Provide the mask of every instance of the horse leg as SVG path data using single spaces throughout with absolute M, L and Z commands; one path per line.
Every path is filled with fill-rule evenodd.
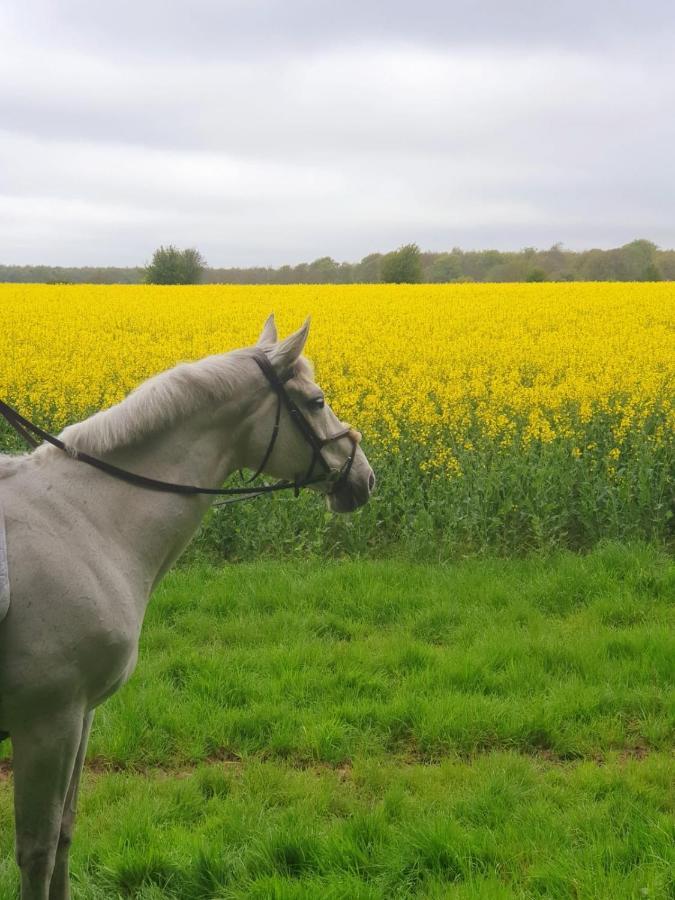
M 21 873 L 21 900 L 49 900 L 49 889 L 56 856 L 66 797 L 72 776 L 83 730 L 83 714 L 76 709 L 48 719 L 41 719 L 12 729 L 17 860 Z
M 72 775 L 65 802 L 50 889 L 49 900 L 69 900 L 70 896 L 69 881 L 69 854 L 74 826 L 81 774 L 84 762 L 93 716 L 93 709 L 85 717 L 79 746 Z

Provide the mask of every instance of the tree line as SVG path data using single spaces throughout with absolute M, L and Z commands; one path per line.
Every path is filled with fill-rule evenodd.
M 200 253 L 194 248 L 179 250 L 172 246 L 158 248 L 149 265 L 142 267 L 65 267 L 0 265 L 0 282 L 77 283 L 144 283 L 179 284 L 202 283 L 255 284 L 425 282 L 435 283 L 464 282 L 609 281 L 642 281 L 675 280 L 675 250 L 662 250 L 649 240 L 639 239 L 614 249 L 602 250 L 570 251 L 557 244 L 546 250 L 527 248 L 517 251 L 482 250 L 469 252 L 456 247 L 447 252 L 424 252 L 415 244 L 409 244 L 385 254 L 373 253 L 354 263 L 336 261 L 328 256 L 294 266 L 209 268 Z

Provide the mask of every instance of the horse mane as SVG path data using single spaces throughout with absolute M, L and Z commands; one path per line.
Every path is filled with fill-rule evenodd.
M 59 436 L 65 443 L 91 454 L 103 454 L 134 443 L 151 433 L 184 417 L 209 404 L 221 403 L 236 392 L 243 384 L 245 367 L 241 363 L 247 355 L 245 350 L 237 350 L 229 353 L 210 356 L 194 362 L 183 362 L 146 380 L 134 389 L 120 402 L 64 429 Z M 35 453 L 50 452 L 56 449 L 45 443 Z
M 192 362 L 183 362 L 148 379 L 136 387 L 120 402 L 64 429 L 59 436 L 66 444 L 93 455 L 102 454 L 133 444 L 149 434 L 186 416 L 207 405 L 221 403 L 242 388 L 245 378 L 243 360 L 249 357 L 248 351 L 244 349 L 214 355 Z M 51 445 L 46 443 L 31 451 L 20 454 L 0 454 L 0 478 L 9 476 L 25 461 L 58 451 Z M 311 361 L 301 356 L 295 363 L 293 375 L 313 379 L 314 371 Z

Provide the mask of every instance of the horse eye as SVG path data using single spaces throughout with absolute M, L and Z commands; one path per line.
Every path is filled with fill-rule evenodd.
M 310 400 L 310 404 L 312 408 L 320 409 L 324 408 L 325 402 L 323 397 L 317 397 Z

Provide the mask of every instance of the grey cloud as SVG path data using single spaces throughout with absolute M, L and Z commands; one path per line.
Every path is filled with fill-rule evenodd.
M 8 35 L 0 61 L 0 242 L 6 262 L 129 264 L 142 262 L 161 241 L 198 245 L 213 265 L 278 264 L 329 254 L 349 260 L 414 239 L 427 248 L 544 245 L 560 240 L 572 247 L 607 246 L 643 235 L 665 245 L 675 243 L 675 174 L 669 157 L 675 137 L 675 64 L 664 50 L 675 20 L 671 4 L 610 2 L 548 4 L 519 2 L 405 3 L 262 2 L 169 4 L 155 0 L 92 4 L 63 0 L 58 4 L 16 0 L 0 9 L 0 25 Z
M 359 0 L 192 0 L 188 3 L 159 0 L 118 0 L 114 3 L 85 0 L 23 0 L 16 17 L 23 23 L 29 22 L 34 33 L 48 33 L 65 45 L 90 47 L 94 52 L 115 51 L 120 59 L 131 53 L 147 58 L 208 58 L 279 56 L 300 51 L 321 53 L 330 47 L 364 41 L 406 41 L 443 46 L 509 46 L 524 50 L 536 47 L 592 47 L 597 50 L 618 45 L 635 52 L 654 52 L 656 47 L 666 48 L 675 30 L 675 10 L 670 0 L 567 0 L 551 4 L 540 0 L 427 0 L 389 0 L 385 3 Z
M 417 152 L 454 154 L 475 151 L 493 143 L 550 142 L 551 133 L 558 130 L 557 148 L 572 133 L 575 147 L 589 145 L 618 130 L 633 134 L 644 126 L 662 131 L 671 127 L 667 111 L 675 96 L 675 64 L 654 62 L 650 69 L 614 58 L 598 60 L 577 55 L 538 52 L 525 55 L 462 52 L 449 56 L 413 48 L 395 46 L 376 50 L 357 49 L 324 54 L 321 59 L 299 57 L 284 64 L 224 63 L 217 65 L 144 65 L 119 69 L 114 61 L 67 54 L 60 49 L 26 58 L 23 50 L 0 61 L 0 115 L 6 129 L 49 138 L 99 140 L 162 148 L 201 149 L 260 158 L 309 159 L 351 154 L 401 156 Z M 19 59 L 28 61 L 23 71 Z

